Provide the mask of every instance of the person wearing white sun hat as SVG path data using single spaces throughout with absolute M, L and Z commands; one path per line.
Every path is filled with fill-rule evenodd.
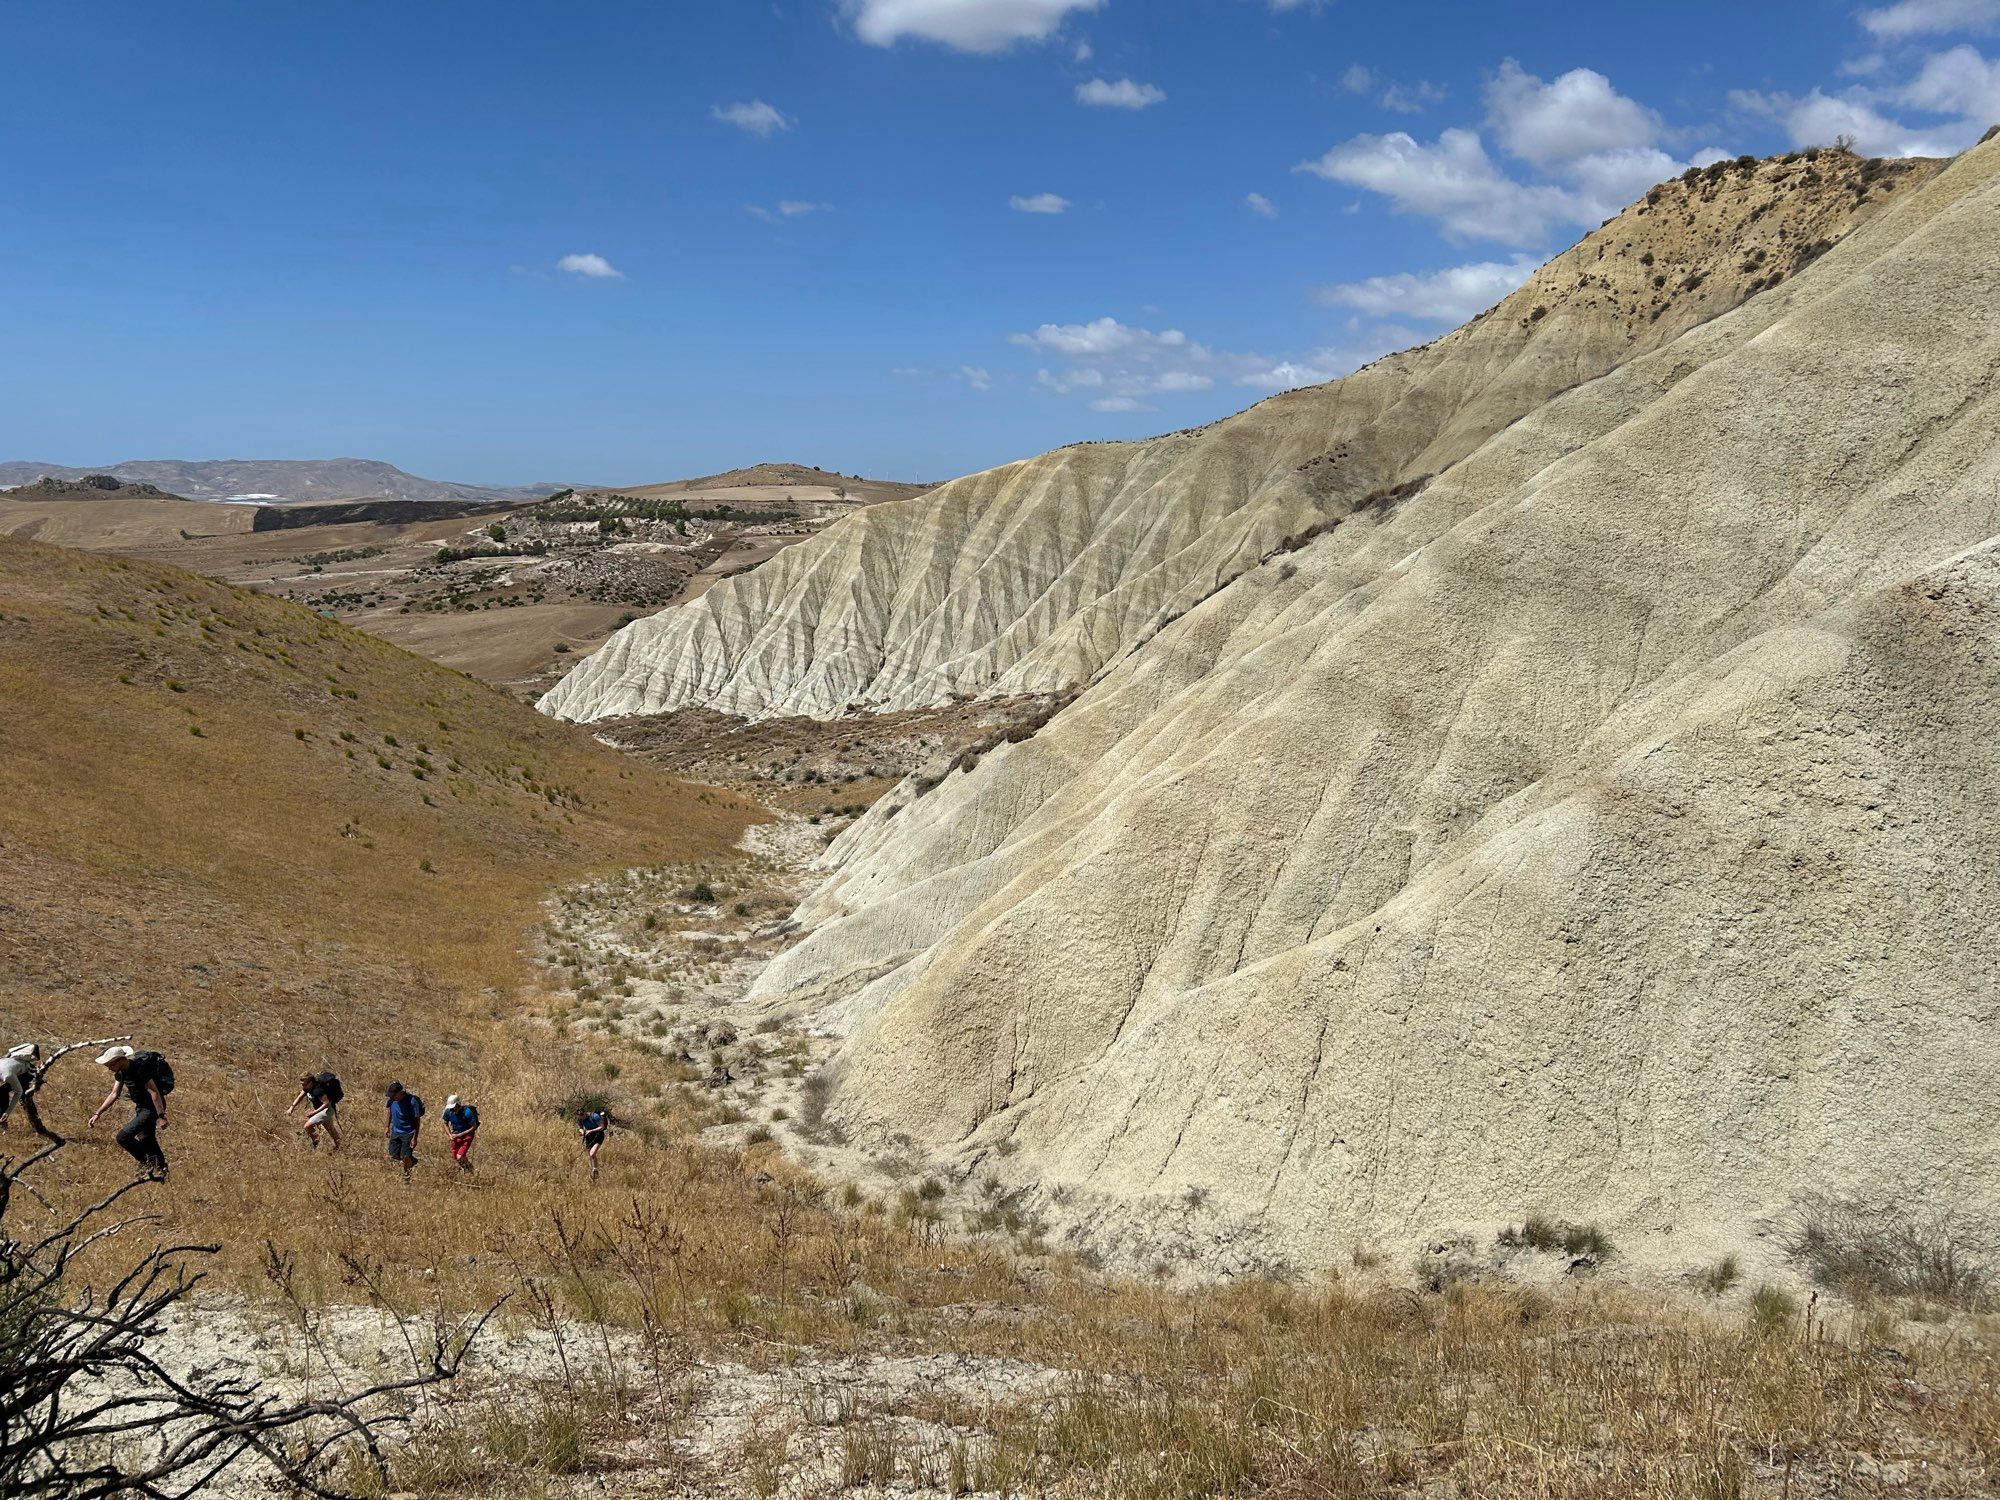
M 112 1088 L 87 1123 L 93 1127 L 123 1091 L 134 1106 L 133 1119 L 116 1134 L 117 1144 L 138 1162 L 142 1175 L 165 1177 L 169 1165 L 158 1142 L 157 1131 L 167 1123 L 166 1097 L 175 1089 L 173 1069 L 159 1052 L 134 1050 L 131 1046 L 122 1044 L 109 1047 L 95 1060 L 112 1073 Z
M 448 1134 L 452 1157 L 461 1169 L 469 1173 L 473 1170 L 469 1156 L 480 1122 L 476 1106 L 461 1100 L 460 1096 L 453 1094 L 448 1097 L 441 1117 Z

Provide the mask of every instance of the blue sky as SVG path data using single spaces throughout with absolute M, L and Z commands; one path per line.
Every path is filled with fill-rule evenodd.
M 942 478 L 1085 437 L 1132 437 L 1204 421 L 1458 323 L 1658 178 L 1716 154 L 1763 153 L 1849 134 L 1875 153 L 1960 150 L 2000 116 L 2000 0 L 1524 5 L 1285 0 L 722 0 L 563 5 L 505 0 L 10 0 L 0 17 L 9 84 L 0 203 L 0 457 L 80 464 L 143 457 L 379 457 L 438 478 L 636 483 L 777 458 L 896 478 Z

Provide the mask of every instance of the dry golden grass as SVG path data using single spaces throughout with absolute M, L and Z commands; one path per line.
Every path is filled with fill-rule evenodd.
M 292 1230 L 306 1222 L 305 1186 L 272 1126 L 305 1070 L 333 1066 L 349 1084 L 357 1116 L 388 1076 L 403 1076 L 440 1106 L 446 1090 L 498 1092 L 538 1064 L 498 1022 L 523 1004 L 525 941 L 553 884 L 642 862 L 726 858 L 757 811 L 739 800 L 680 784 L 478 683 L 287 603 L 163 568 L 0 538 L 0 936 L 0 1035 L 48 1040 L 125 1033 L 172 1056 L 181 1080 L 163 1142 L 177 1169 L 167 1200 L 200 1233 L 211 1206 L 229 1209 L 223 1228 Z M 45 1106 L 59 1129 L 77 1127 L 106 1082 L 86 1059 L 60 1065 Z M 130 1168 L 104 1137 L 58 1159 L 79 1186 L 106 1186 Z
M 705 1359 L 779 1371 L 840 1357 L 928 1352 L 1012 1357 L 1054 1370 L 1052 1391 L 956 1402 L 935 1396 L 846 1412 L 815 1494 L 846 1480 L 1070 1495 L 1590 1497 L 1991 1493 L 2000 1455 L 2000 1374 L 1983 1321 L 1815 1320 L 1772 1299 L 1665 1300 L 1582 1282 L 1554 1295 L 1476 1283 L 1429 1295 L 1379 1285 L 1371 1275 L 1183 1291 L 1105 1278 L 914 1202 L 856 1201 L 811 1181 L 766 1146 L 725 1150 L 700 1135 L 715 1115 L 676 1062 L 632 1042 L 565 1036 L 549 1024 L 521 955 L 546 893 L 597 871 L 658 862 L 726 869 L 748 808 L 673 782 L 462 678 L 289 606 L 163 570 L 0 542 L 0 860 L 0 1028 L 45 1038 L 129 1030 L 172 1053 L 182 1078 L 165 1140 L 176 1169 L 147 1199 L 175 1232 L 222 1243 L 226 1278 L 253 1295 L 275 1294 L 271 1265 L 301 1300 L 467 1308 L 510 1293 L 522 1318 L 543 1294 L 557 1317 L 642 1330 L 676 1378 L 606 1397 L 556 1389 L 508 1406 L 475 1433 L 431 1432 L 409 1455 L 398 1482 L 435 1494 L 551 1493 L 613 1452 L 629 1467 L 632 1410 L 672 1432 Z M 473 1177 L 450 1167 L 434 1117 L 417 1177 L 407 1184 L 383 1157 L 378 1086 L 394 1073 L 440 1107 L 451 1090 L 475 1097 L 485 1120 Z M 798 1416 L 773 1416 L 688 1481 L 737 1493 L 802 1493 L 809 1434 Z M 309 1154 L 282 1113 L 300 1069 L 328 1064 L 349 1081 L 346 1150 Z M 558 1106 L 587 1090 L 608 1094 L 623 1122 L 593 1183 Z M 58 1159 L 67 1191 L 101 1189 L 128 1174 L 106 1127 Z M 64 1063 L 44 1105 L 59 1129 L 76 1127 L 102 1083 L 88 1062 Z

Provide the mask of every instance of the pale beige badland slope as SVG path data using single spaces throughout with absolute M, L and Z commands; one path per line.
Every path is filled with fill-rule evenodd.
M 1352 1241 L 1489 1230 L 1531 1208 L 1607 1221 L 1632 1259 L 1685 1264 L 1699 1249 L 1746 1243 L 1814 1190 L 1955 1212 L 2000 1231 L 2000 925 L 2000 237 L 2000 141 L 1962 157 L 1793 280 L 1516 423 L 1392 512 L 1376 508 L 1242 577 L 1158 635 L 1042 730 L 925 793 L 889 797 L 834 847 L 839 867 L 801 915 L 818 930 L 762 978 L 761 996 L 848 1030 L 836 1113 L 852 1127 L 904 1131 L 959 1159 L 1145 1220 L 1190 1187 L 1302 1259 L 1325 1259 Z
M 592 719 L 699 706 L 748 717 L 919 707 L 968 694 L 1054 693 L 1082 683 L 1300 530 L 1347 512 L 1371 495 L 1443 469 L 1552 396 L 1670 340 L 1796 270 L 1822 248 L 1926 180 L 1937 163 L 1871 163 L 1842 153 L 1723 168 L 1693 184 L 1671 182 L 1546 267 L 1491 313 L 1428 346 L 1392 356 L 1342 381 L 1276 398 L 1211 427 L 1140 443 L 1079 445 L 956 481 L 916 500 L 872 507 L 693 603 L 630 625 L 547 695 L 540 706 L 561 718 Z

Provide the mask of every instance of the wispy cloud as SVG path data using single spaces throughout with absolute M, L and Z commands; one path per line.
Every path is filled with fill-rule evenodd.
M 1498 302 L 1524 284 L 1541 263 L 1534 256 L 1518 256 L 1504 262 L 1476 262 L 1427 273 L 1400 273 L 1319 288 L 1312 296 L 1323 305 L 1349 308 L 1368 317 L 1410 318 L 1423 323 L 1457 325 Z
M 1177 328 L 1153 330 L 1106 316 L 1083 323 L 1041 325 L 1032 331 L 1010 335 L 1010 343 L 1049 358 L 1052 363 L 1036 371 L 1035 386 L 1051 395 L 1080 397 L 1095 410 L 1109 412 L 1152 410 L 1159 399 L 1205 393 L 1225 384 L 1263 394 L 1318 383 L 1340 376 L 1392 349 L 1417 342 L 1420 337 L 1404 328 L 1385 325 L 1359 333 L 1347 346 L 1325 346 L 1300 354 L 1280 356 L 1217 350 L 1197 342 Z
M 1128 78 L 1111 81 L 1101 78 L 1094 78 L 1077 86 L 1075 92 L 1077 103 L 1092 107 L 1140 110 L 1162 103 L 1167 97 L 1163 89 L 1149 83 L 1140 83 Z
M 886 48 L 904 40 L 924 41 L 973 54 L 997 54 L 1020 44 L 1042 42 L 1055 35 L 1069 15 L 1098 11 L 1106 0 L 841 0 L 843 12 L 861 41 Z
M 1900 3 L 1863 11 L 1858 18 L 1863 27 L 1875 36 L 1886 41 L 1903 41 L 1917 36 L 1959 33 L 1988 33 L 2000 31 L 2000 0 L 1900 0 Z
M 794 122 L 775 107 L 760 99 L 712 106 L 711 114 L 714 119 L 729 124 L 757 137 L 767 139 L 792 127 Z
M 1015 195 L 1009 199 L 1009 207 L 1018 212 L 1037 215 L 1061 215 L 1071 206 L 1068 200 L 1054 193 L 1045 192 L 1029 196 Z
M 1441 103 L 1448 97 L 1448 90 L 1427 80 L 1405 83 L 1390 80 L 1369 67 L 1357 63 L 1349 66 L 1336 82 L 1339 88 L 1351 94 L 1375 97 L 1382 106 L 1398 113 L 1414 114 Z
M 775 223 L 812 214 L 833 211 L 834 205 L 824 202 L 797 200 L 782 200 L 773 208 L 757 205 L 746 205 L 746 212 L 768 223 Z
M 1245 195 L 1244 203 L 1254 213 L 1269 220 L 1277 217 L 1278 211 L 1274 203 L 1263 194 L 1254 191 Z
M 563 256 L 556 264 L 558 270 L 589 279 L 624 279 L 622 274 L 601 255 L 593 253 L 572 253 Z

